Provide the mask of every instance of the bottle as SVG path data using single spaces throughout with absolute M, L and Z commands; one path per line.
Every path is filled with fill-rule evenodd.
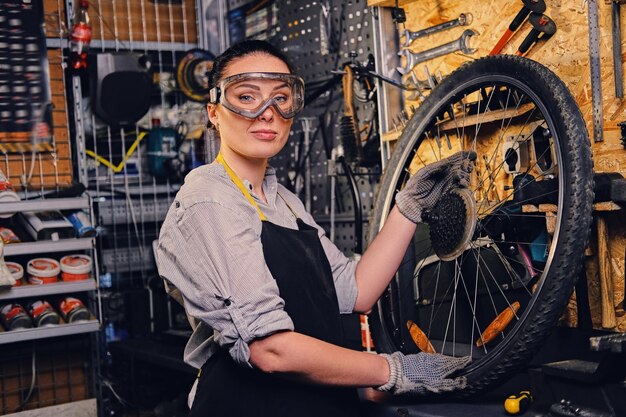
M 75 70 L 79 70 L 87 68 L 87 53 L 92 37 L 92 30 L 88 13 L 89 0 L 78 0 L 72 22 L 72 25 L 70 35 L 70 51 L 69 64 L 71 69 Z

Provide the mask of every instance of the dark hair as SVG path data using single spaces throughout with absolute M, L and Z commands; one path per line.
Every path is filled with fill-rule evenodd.
M 293 69 L 285 55 L 278 49 L 266 41 L 258 40 L 245 40 L 230 47 L 215 59 L 211 70 L 209 74 L 209 88 L 213 88 L 222 77 L 228 64 L 237 59 L 252 54 L 266 54 L 278 58 L 286 64 L 290 73 L 294 73 Z

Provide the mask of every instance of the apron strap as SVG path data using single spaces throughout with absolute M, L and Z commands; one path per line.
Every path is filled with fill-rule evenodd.
M 240 190 L 244 196 L 252 205 L 257 211 L 262 222 L 268 220 L 256 202 L 252 197 L 250 193 L 243 183 L 234 171 L 230 167 L 225 160 L 220 152 L 217 156 L 216 161 L 224 166 L 230 178 L 233 182 Z

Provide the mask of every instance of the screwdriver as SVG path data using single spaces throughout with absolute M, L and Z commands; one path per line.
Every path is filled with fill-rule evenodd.
M 530 405 L 533 401 L 530 391 L 520 391 L 520 393 L 516 395 L 511 395 L 505 400 L 504 405 L 505 410 L 508 415 L 519 415 L 525 413 L 529 409 Z

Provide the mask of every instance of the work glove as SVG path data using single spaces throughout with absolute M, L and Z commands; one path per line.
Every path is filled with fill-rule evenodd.
M 454 357 L 433 353 L 422 352 L 415 354 L 405 355 L 399 351 L 391 354 L 380 354 L 389 362 L 390 372 L 390 378 L 387 383 L 375 389 L 382 391 L 390 391 L 395 394 L 419 394 L 448 392 L 465 388 L 468 382 L 465 377 L 446 378 L 452 373 L 464 367 L 471 362 L 471 357 Z
M 427 220 L 427 213 L 431 211 L 441 197 L 456 188 L 466 188 L 469 184 L 470 174 L 473 168 L 473 163 L 476 159 L 476 153 L 472 151 L 460 151 L 446 158 L 428 165 L 421 169 L 408 180 L 404 188 L 398 192 L 395 198 L 396 205 L 401 213 L 412 222 L 417 223 Z

